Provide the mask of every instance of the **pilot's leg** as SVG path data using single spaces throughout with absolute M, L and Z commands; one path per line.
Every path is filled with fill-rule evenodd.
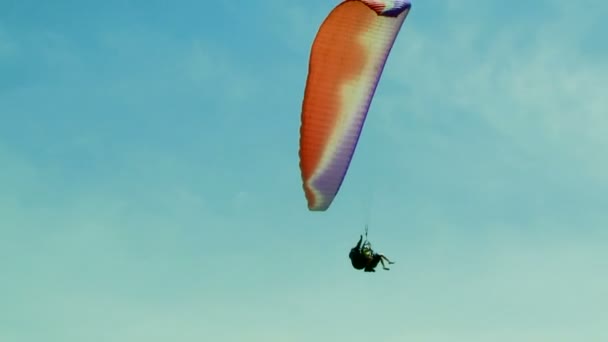
M 381 254 L 380 253 L 380 257 L 385 260 L 390 264 L 394 264 L 394 262 L 389 260 L 387 257 Z

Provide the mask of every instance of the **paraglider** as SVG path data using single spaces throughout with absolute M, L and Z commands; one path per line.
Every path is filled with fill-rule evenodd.
M 322 24 L 312 45 L 301 116 L 299 157 L 303 187 L 309 211 L 324 211 L 328 209 L 340 189 L 353 155 L 371 103 L 387 59 L 399 31 L 411 8 L 411 3 L 406 0 L 344 0 L 333 9 Z
M 377 253 L 373 251 L 371 247 L 371 243 L 367 239 L 367 226 L 366 228 L 366 239 L 363 243 L 363 235 L 361 235 L 359 240 L 355 246 L 350 250 L 349 257 L 351 261 L 353 268 L 367 272 L 375 272 L 375 268 L 377 267 L 378 263 L 381 263 L 384 270 L 391 270 L 385 265 L 384 261 L 387 261 L 389 265 L 395 263 L 382 254 Z

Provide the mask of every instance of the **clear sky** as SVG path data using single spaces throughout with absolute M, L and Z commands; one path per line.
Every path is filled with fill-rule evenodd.
M 387 64 L 347 178 L 329 212 L 308 213 L 301 185 L 297 154 L 301 104 L 311 43 L 319 25 L 337 1 L 68 1 L 0 0 L 0 338 L 1 342 L 310 341 L 446 342 L 461 341 L 608 341 L 608 95 L 607 3 L 603 1 L 518 1 L 431 0 L 414 2 Z M 367 273 L 352 270 L 347 255 L 368 222 L 373 246 L 397 262 L 390 271 Z

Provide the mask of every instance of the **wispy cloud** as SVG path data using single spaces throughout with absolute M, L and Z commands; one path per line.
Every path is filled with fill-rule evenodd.
M 398 94 L 403 114 L 439 117 L 454 117 L 465 111 L 489 123 L 492 128 L 517 140 L 523 138 L 563 145 L 591 144 L 596 147 L 603 145 L 607 137 L 599 133 L 607 128 L 608 122 L 599 112 L 608 105 L 608 100 L 601 94 L 608 72 L 608 65 L 593 52 L 581 52 L 578 45 L 591 31 L 592 26 L 567 25 L 570 13 L 566 10 L 557 16 L 537 16 L 534 25 L 507 25 L 490 35 L 479 22 L 452 24 L 459 19 L 450 20 L 445 24 L 453 29 L 422 31 L 411 24 L 404 29 L 390 62 L 390 69 L 384 80 L 393 84 L 398 84 L 403 91 Z M 600 18 L 596 14 L 586 21 L 592 23 Z M 458 18 L 457 13 L 450 13 L 449 18 Z M 443 111 L 435 109 L 439 104 Z
M 579 26 L 566 24 L 573 14 L 567 10 L 556 10 L 519 26 L 510 22 L 488 33 L 484 25 L 476 21 L 462 22 L 457 14 L 462 8 L 448 10 L 444 26 L 433 29 L 420 29 L 418 20 L 407 21 L 390 58 L 371 113 L 384 122 L 383 129 L 403 150 L 425 159 L 433 158 L 441 166 L 453 165 L 458 155 L 462 164 L 469 163 L 466 169 L 457 165 L 461 171 L 476 172 L 476 177 L 487 178 L 488 174 L 480 175 L 472 166 L 486 164 L 491 161 L 512 169 L 521 175 L 529 171 L 539 176 L 545 172 L 554 185 L 569 183 L 573 192 L 582 180 L 590 190 L 594 181 L 606 186 L 608 162 L 602 153 L 608 143 L 608 118 L 603 114 L 608 106 L 608 98 L 603 94 L 608 76 L 608 66 L 605 62 L 605 50 L 583 51 L 579 43 L 594 33 L 593 24 Z M 598 14 L 588 13 L 588 22 L 598 23 L 601 18 Z M 410 170 L 416 161 L 405 156 Z M 443 164 L 436 158 L 447 158 Z

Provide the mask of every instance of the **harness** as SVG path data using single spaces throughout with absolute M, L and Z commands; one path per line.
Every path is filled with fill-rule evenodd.
M 374 253 L 370 243 L 368 239 L 368 226 L 366 223 L 365 230 L 365 239 L 362 245 L 361 246 L 361 253 L 365 256 L 370 258 L 372 257 Z

